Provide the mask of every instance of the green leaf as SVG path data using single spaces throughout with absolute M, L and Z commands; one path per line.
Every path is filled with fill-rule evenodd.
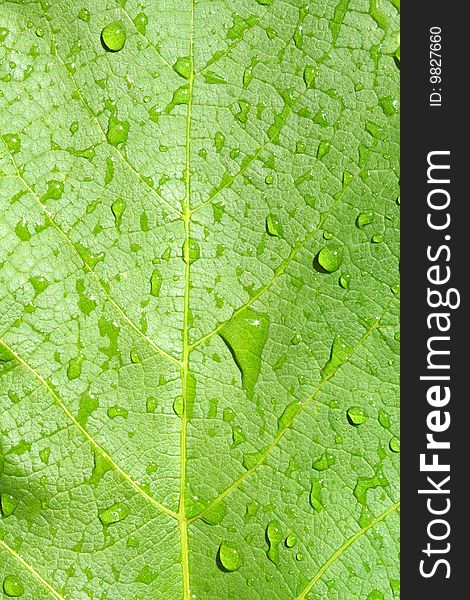
M 150 599 L 391 598 L 398 593 L 398 196 L 398 3 L 360 0 L 193 2 L 82 0 L 23 2 L 3 0 L 0 15 L 0 238 L 0 582 L 6 595 L 32 599 Z

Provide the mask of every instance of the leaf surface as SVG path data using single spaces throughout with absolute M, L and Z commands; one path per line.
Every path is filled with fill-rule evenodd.
M 72 0 L 25 2 L 0 1 L 0 415 L 0 577 L 5 595 L 34 599 L 183 599 L 392 598 L 398 595 L 398 339 L 398 7 L 388 0 L 328 0 L 308 4 L 295 0 L 194 1 Z

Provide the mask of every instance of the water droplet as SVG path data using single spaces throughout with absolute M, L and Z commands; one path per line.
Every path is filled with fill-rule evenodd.
M 200 258 L 200 248 L 198 242 L 193 238 L 187 238 L 184 243 L 182 249 L 182 258 L 186 263 L 191 264 Z
M 39 37 L 43 37 L 44 33 L 44 32 L 43 28 L 39 27 L 35 30 L 35 34 Z
M 219 332 L 219 334 L 231 352 L 237 366 L 241 372 L 242 382 L 242 387 L 246 390 L 248 399 L 252 398 L 261 367 L 261 355 L 268 336 L 269 321 L 266 315 L 256 313 L 250 309 L 245 309 L 233 315 L 231 319 L 223 325 Z
M 262 462 L 266 456 L 266 448 L 263 448 L 256 452 L 244 454 L 243 459 L 243 465 L 246 470 L 252 470 Z
M 108 508 L 99 512 L 99 518 L 104 526 L 108 526 L 114 523 L 120 522 L 128 516 L 129 510 L 127 506 L 123 503 L 119 502 Z
M 101 38 L 104 45 L 108 51 L 115 52 L 120 51 L 124 47 L 126 40 L 126 31 L 123 24 L 119 21 L 116 21 L 109 24 L 104 27 L 101 33 Z
M 371 211 L 365 211 L 360 213 L 356 219 L 356 226 L 360 229 L 362 229 L 367 225 L 373 222 L 374 218 L 373 212 Z
M 151 288 L 150 292 L 152 296 L 157 297 L 158 297 L 161 289 L 162 281 L 162 277 L 161 272 L 155 269 L 152 274 L 151 277 Z
M 390 580 L 390 585 L 394 597 L 399 597 L 400 595 L 400 581 L 398 580 L 392 580 L 394 579 Z
M 21 140 L 19 135 L 14 133 L 7 133 L 2 136 L 5 143 L 9 151 L 12 155 L 18 153 L 21 149 Z
M 217 131 L 215 135 L 215 139 L 214 140 L 216 149 L 218 153 L 220 153 L 224 146 L 226 140 L 225 136 L 222 132 L 218 131 Z
M 11 515 L 16 509 L 18 505 L 19 500 L 12 495 L 6 493 L 2 493 L 0 497 L 0 501 L 1 511 L 3 517 L 7 517 Z
M 384 236 L 380 234 L 374 234 L 371 239 L 372 242 L 377 244 L 383 242 L 384 238 Z
M 174 71 L 185 79 L 189 80 L 191 76 L 192 70 L 192 64 L 191 59 L 188 55 L 183 57 L 178 57 L 176 61 L 173 66 Z
M 399 111 L 399 104 L 397 100 L 390 96 L 387 96 L 379 101 L 379 105 L 380 105 L 385 115 L 390 117 L 395 114 Z
M 319 471 L 323 471 L 327 469 L 335 463 L 336 459 L 335 455 L 331 452 L 325 451 L 322 456 L 318 460 L 314 462 L 312 466 L 315 470 Z
M 42 462 L 47 465 L 48 464 L 51 451 L 49 447 L 47 447 L 39 451 L 39 456 Z
M 271 174 L 270 174 L 265 177 L 265 183 L 269 185 L 271 185 L 273 183 L 274 179 L 273 175 Z
M 190 93 L 189 84 L 186 84 L 177 89 L 173 94 L 172 99 L 165 109 L 165 113 L 168 115 L 175 106 L 185 104 L 189 104 Z
M 121 198 L 120 198 L 113 202 L 111 208 L 115 218 L 115 223 L 117 231 L 120 232 L 120 227 L 122 220 L 122 216 L 126 208 L 126 202 Z
M 399 453 L 400 451 L 400 440 L 396 437 L 392 437 L 389 443 L 390 450 L 396 453 Z
M 248 114 L 250 107 L 250 106 L 247 102 L 243 100 L 239 100 L 237 104 L 239 109 L 239 111 L 235 114 L 235 118 L 240 122 L 244 124 L 247 122 L 248 118 Z
M 314 263 L 319 265 L 320 269 L 316 269 L 324 272 L 331 273 L 338 270 L 342 263 L 343 257 L 341 248 L 336 246 L 330 245 L 326 246 L 319 251 L 315 259 Z
M 310 494 L 309 498 L 310 504 L 315 511 L 320 512 L 323 510 L 322 487 L 321 482 L 315 479 L 311 479 L 311 487 Z
M 2 27 L 0 29 L 0 42 L 4 41 L 4 39 L 8 36 L 9 32 L 8 28 Z
M 319 144 L 317 151 L 317 160 L 321 160 L 329 151 L 330 149 L 330 142 L 325 140 L 321 140 Z
M 67 376 L 69 380 L 73 380 L 78 378 L 81 376 L 82 368 L 83 356 L 79 355 L 74 357 L 69 360 L 67 371 Z
M 246 523 L 247 523 L 255 517 L 260 507 L 260 505 L 258 501 L 257 500 L 253 500 L 248 503 L 246 507 L 246 511 L 244 519 Z
M 391 285 L 390 288 L 393 294 L 396 295 L 400 292 L 400 284 L 393 284 L 395 285 Z
M 244 561 L 243 555 L 234 543 L 226 541 L 224 541 L 219 545 L 218 556 L 218 562 L 220 567 L 225 571 L 232 572 L 237 570 L 243 565 Z
M 278 432 L 285 430 L 291 423 L 296 416 L 302 409 L 305 403 L 301 401 L 294 401 L 286 406 L 282 414 L 278 419 Z
M 350 354 L 350 348 L 345 344 L 340 335 L 336 335 L 333 341 L 330 353 L 330 357 L 325 366 L 321 371 L 324 378 L 332 375 L 337 369 L 340 366 L 347 360 Z
M 304 560 L 304 556 L 301 552 L 297 552 L 296 556 L 296 560 L 298 561 L 302 561 Z
M 83 21 L 85 22 L 89 22 L 90 20 L 90 15 L 89 11 L 85 8 L 83 8 L 79 10 L 78 14 L 78 18 Z
M 266 230 L 269 235 L 276 237 L 282 237 L 282 227 L 280 222 L 277 216 L 271 213 L 266 217 Z
M 346 273 L 341 274 L 339 281 L 340 286 L 344 289 L 349 289 L 350 285 L 351 275 L 349 272 L 344 272 Z
M 156 580 L 158 576 L 158 572 L 153 570 L 147 563 L 141 570 L 133 582 L 138 583 L 142 583 L 148 585 L 152 584 Z
M 49 284 L 48 280 L 41 276 L 33 276 L 29 280 L 35 292 L 35 296 L 45 291 L 47 288 Z
M 257 0 L 258 4 L 263 5 L 270 5 L 275 1 L 273 0 Z
M 222 501 L 215 503 L 210 509 L 203 512 L 201 517 L 204 522 L 210 525 L 215 525 L 221 522 L 226 515 L 227 511 L 227 505 Z
M 380 409 L 379 412 L 378 420 L 380 424 L 381 425 L 386 429 L 390 429 L 391 424 L 389 415 L 384 409 Z
M 117 406 L 113 406 L 108 408 L 107 413 L 109 418 L 113 419 L 117 417 L 122 417 L 127 420 L 128 415 L 128 411 L 124 408 Z
M 347 411 L 347 415 L 349 422 L 353 425 L 358 426 L 362 424 L 368 420 L 368 416 L 362 407 L 352 406 Z
M 311 87 L 314 83 L 317 74 L 317 70 L 316 66 L 312 65 L 307 65 L 304 70 L 304 81 L 307 87 Z
M 184 400 L 182 396 L 177 396 L 174 401 L 173 404 L 173 409 L 175 413 L 178 417 L 182 418 L 184 414 Z
M 148 22 L 148 18 L 146 14 L 142 12 L 141 12 L 137 14 L 133 20 L 137 30 L 144 36 L 146 35 L 146 30 Z
M 5 594 L 10 597 L 21 597 L 24 593 L 24 587 L 19 577 L 15 575 L 8 575 L 3 582 L 3 590 Z
M 279 560 L 279 546 L 282 541 L 283 537 L 278 521 L 272 521 L 268 523 L 266 530 L 266 536 L 268 544 L 267 556 L 274 564 L 278 564 Z
M 378 487 L 385 487 L 389 485 L 388 481 L 383 474 L 381 467 L 379 465 L 375 467 L 375 471 L 374 476 L 369 478 L 365 477 L 359 477 L 353 493 L 361 505 L 366 506 L 367 500 L 367 493 L 369 489 L 374 489 Z
M 128 121 L 123 120 L 119 120 L 115 115 L 110 115 L 108 123 L 108 127 L 106 135 L 108 142 L 115 147 L 120 147 L 118 146 L 127 142 L 129 130 L 130 126 Z
M 291 548 L 295 546 L 297 542 L 297 537 L 295 533 L 292 533 L 288 535 L 285 540 L 285 544 L 287 548 Z

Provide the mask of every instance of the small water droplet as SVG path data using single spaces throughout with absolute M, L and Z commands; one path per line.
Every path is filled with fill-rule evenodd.
M 330 150 L 330 146 L 331 146 L 330 142 L 325 140 L 321 140 L 319 144 L 317 151 L 317 160 L 321 160 Z
M 110 23 L 104 27 L 101 33 L 101 38 L 104 45 L 107 50 L 112 52 L 116 52 L 120 51 L 124 47 L 126 40 L 126 31 L 124 26 L 119 20 L 114 22 Z
M 189 80 L 191 76 L 192 70 L 192 62 L 190 56 L 185 56 L 183 57 L 178 57 L 176 61 L 173 66 L 174 71 L 183 78 Z
M 85 22 L 89 22 L 90 20 L 90 12 L 85 8 L 81 8 L 78 13 L 78 18 L 83 21 Z
M 24 587 L 19 577 L 15 575 L 8 575 L 3 582 L 3 590 L 5 594 L 10 597 L 21 597 L 24 593 Z
M 390 429 L 391 424 L 389 415 L 384 409 L 380 409 L 378 418 L 380 425 L 386 429 Z
M 2 493 L 0 497 L 0 501 L 1 511 L 3 517 L 7 517 L 11 515 L 15 511 L 17 507 L 19 502 L 17 498 L 10 494 Z
M 21 139 L 19 135 L 14 133 L 5 133 L 2 137 L 9 151 L 12 155 L 18 153 L 21 149 Z
M 201 517 L 204 522 L 210 525 L 215 525 L 221 522 L 226 515 L 227 511 L 227 505 L 222 501 L 220 501 L 215 504 L 209 509 L 203 512 Z
M 316 461 L 314 462 L 312 466 L 315 470 L 319 471 L 323 471 L 327 469 L 335 463 L 336 459 L 335 455 L 331 452 L 325 451 L 321 457 Z
M 341 365 L 347 360 L 350 354 L 350 349 L 343 340 L 340 335 L 336 335 L 333 341 L 330 353 L 330 357 L 325 366 L 322 370 L 322 374 L 324 378 L 329 376 L 333 374 L 337 369 Z
M 349 421 L 352 425 L 358 426 L 362 424 L 368 420 L 368 416 L 362 407 L 352 406 L 347 411 L 347 417 Z
M 104 526 L 108 526 L 121 521 L 127 517 L 129 513 L 128 507 L 124 503 L 120 502 L 108 508 L 99 512 L 99 518 Z
M 124 408 L 117 406 L 113 406 L 108 408 L 107 413 L 109 418 L 114 419 L 117 417 L 121 417 L 125 419 L 127 419 L 128 415 L 128 411 Z
M 126 202 L 121 198 L 114 201 L 111 208 L 115 218 L 115 223 L 117 231 L 120 232 L 120 227 L 122 220 L 122 216 L 126 208 Z
M 374 218 L 373 212 L 371 211 L 365 211 L 360 213 L 356 219 L 356 226 L 360 229 L 362 229 L 367 225 L 373 222 Z
M 155 297 L 158 297 L 161 289 L 162 281 L 162 276 L 159 270 L 155 269 L 152 274 L 151 277 L 151 295 Z
M 319 251 L 316 257 L 316 262 L 320 267 L 323 272 L 331 273 L 337 271 L 342 264 L 343 256 L 341 248 L 336 246 L 330 245 L 326 246 Z
M 115 115 L 110 115 L 108 123 L 108 127 L 106 136 L 109 143 L 115 147 L 119 147 L 121 144 L 125 144 L 127 142 L 129 130 L 130 126 L 128 121 L 123 120 L 119 120 Z
M 339 282 L 340 286 L 344 289 L 348 289 L 350 288 L 351 274 L 348 272 L 346 272 L 340 275 Z
M 384 600 L 384 594 L 378 590 L 376 589 L 368 593 L 367 600 Z
M 266 230 L 268 234 L 274 237 L 282 237 L 282 227 L 278 217 L 271 213 L 266 217 Z
M 383 242 L 384 238 L 384 236 L 380 234 L 374 234 L 371 239 L 372 242 L 377 244 Z
M 187 238 L 184 243 L 182 249 L 182 258 L 186 263 L 191 264 L 200 258 L 200 248 L 198 242 L 193 238 Z
M 400 440 L 396 437 L 392 437 L 389 443 L 390 450 L 396 453 L 399 453 L 400 451 Z
M 239 569 L 243 565 L 244 561 L 243 555 L 234 543 L 226 541 L 224 541 L 219 545 L 218 556 L 218 563 L 222 570 L 229 572 L 233 572 Z
M 307 65 L 304 70 L 304 81 L 307 87 L 312 87 L 313 84 L 315 80 L 317 74 L 317 70 L 316 66 L 312 65 Z
M 285 540 L 285 544 L 287 548 L 291 548 L 295 546 L 297 542 L 297 537 L 295 533 L 292 533 L 288 535 Z
M 323 510 L 322 487 L 321 482 L 315 479 L 311 479 L 311 487 L 310 494 L 309 498 L 310 504 L 315 511 L 320 512 Z
M 278 564 L 279 560 L 279 546 L 282 541 L 283 537 L 278 521 L 272 521 L 268 523 L 266 530 L 266 536 L 268 544 L 267 556 L 274 564 Z

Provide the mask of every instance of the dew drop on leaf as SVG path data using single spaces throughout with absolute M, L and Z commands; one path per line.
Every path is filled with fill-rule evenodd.
M 128 411 L 124 408 L 117 406 L 113 406 L 108 408 L 107 413 L 109 418 L 114 419 L 117 417 L 121 417 L 125 419 L 127 419 L 128 415 Z
M 187 238 L 183 244 L 182 251 L 182 258 L 186 263 L 191 264 L 200 258 L 200 248 L 198 243 L 196 239 L 192 238 Z
M 378 418 L 380 425 L 386 429 L 390 429 L 391 424 L 390 421 L 390 417 L 388 413 L 383 409 L 380 409 Z
M 129 510 L 127 506 L 123 503 L 119 502 L 106 509 L 99 512 L 99 518 L 104 526 L 108 526 L 114 523 L 120 522 L 128 516 Z
M 78 13 L 78 18 L 83 21 L 85 22 L 89 22 L 90 20 L 90 12 L 85 8 L 81 8 Z
M 309 498 L 310 504 L 317 512 L 321 512 L 323 509 L 322 490 L 322 486 L 321 482 L 315 479 L 311 479 L 311 487 L 310 494 Z
M 274 564 L 278 564 L 279 560 L 279 546 L 283 539 L 283 535 L 278 522 L 276 521 L 272 521 L 268 523 L 266 530 L 266 537 L 268 544 L 267 556 Z
M 368 594 L 367 599 L 368 600 L 384 600 L 384 594 L 380 591 L 375 589 Z
M 250 309 L 245 309 L 240 312 L 233 315 L 231 319 L 223 325 L 218 334 L 223 340 L 229 349 L 237 366 L 241 372 L 243 389 L 247 390 L 247 395 L 249 399 L 253 396 L 255 385 L 261 369 L 261 355 L 268 336 L 269 321 L 266 315 L 257 313 Z
M 17 153 L 21 150 L 21 139 L 19 135 L 14 133 L 7 133 L 2 135 L 2 137 L 10 153 L 13 155 Z
M 367 421 L 368 417 L 363 408 L 355 406 L 348 408 L 347 413 L 348 421 L 353 425 L 358 426 L 362 424 Z
M 218 564 L 224 571 L 231 572 L 238 570 L 242 566 L 244 562 L 243 554 L 237 547 L 233 542 L 224 541 L 219 545 L 218 556 Z
M 1 512 L 3 517 L 7 517 L 11 515 L 15 511 L 17 506 L 19 502 L 17 498 L 10 494 L 2 493 L 0 497 Z
M 114 22 L 110 23 L 104 27 L 101 33 L 101 38 L 104 45 L 107 50 L 113 52 L 121 51 L 125 44 L 126 40 L 126 31 L 124 26 L 119 20 Z
M 346 273 L 342 273 L 339 279 L 339 283 L 342 288 L 346 290 L 350 288 L 351 274 L 348 272 L 344 272 Z
M 326 246 L 320 250 L 316 257 L 318 264 L 323 272 L 331 273 L 337 271 L 341 265 L 343 259 L 342 252 L 340 248 L 335 246 Z
M 19 597 L 23 596 L 24 592 L 24 587 L 19 577 L 15 575 L 10 575 L 4 578 L 3 585 L 3 590 L 6 596 L 11 597 Z
M 280 222 L 277 216 L 271 213 L 266 217 L 266 229 L 267 233 L 271 236 L 278 237 L 282 237 L 282 227 Z
M 360 229 L 362 229 L 367 225 L 373 222 L 374 218 L 373 212 L 371 211 L 364 211 L 359 214 L 356 219 L 356 226 Z
M 115 218 L 115 223 L 117 231 L 119 232 L 123 214 L 126 208 L 126 202 L 121 198 L 114 201 L 111 208 Z
M 150 288 L 151 295 L 155 297 L 158 297 L 161 289 L 162 281 L 162 276 L 159 270 L 155 269 L 151 275 Z
M 396 437 L 392 437 L 389 443 L 390 450 L 396 453 L 399 453 L 400 451 L 400 440 Z
M 336 460 L 335 455 L 331 452 L 325 451 L 319 459 L 312 464 L 313 468 L 318 471 L 323 471 L 335 464 Z
M 173 66 L 176 73 L 185 79 L 189 80 L 191 76 L 192 70 L 192 64 L 191 59 L 188 55 L 184 57 L 178 57 L 176 61 Z
M 285 540 L 285 544 L 287 548 L 292 548 L 296 545 L 297 541 L 297 537 L 295 533 L 292 533 L 288 535 Z
M 119 146 L 127 142 L 130 125 L 128 121 L 120 120 L 112 114 L 109 118 L 107 132 L 106 136 L 109 143 L 115 147 Z
M 227 507 L 224 501 L 220 501 L 215 504 L 209 509 L 203 512 L 201 517 L 204 522 L 210 525 L 215 525 L 220 523 L 226 515 L 227 511 Z
M 372 242 L 377 244 L 382 242 L 384 240 L 384 236 L 380 234 L 374 234 L 371 239 Z

